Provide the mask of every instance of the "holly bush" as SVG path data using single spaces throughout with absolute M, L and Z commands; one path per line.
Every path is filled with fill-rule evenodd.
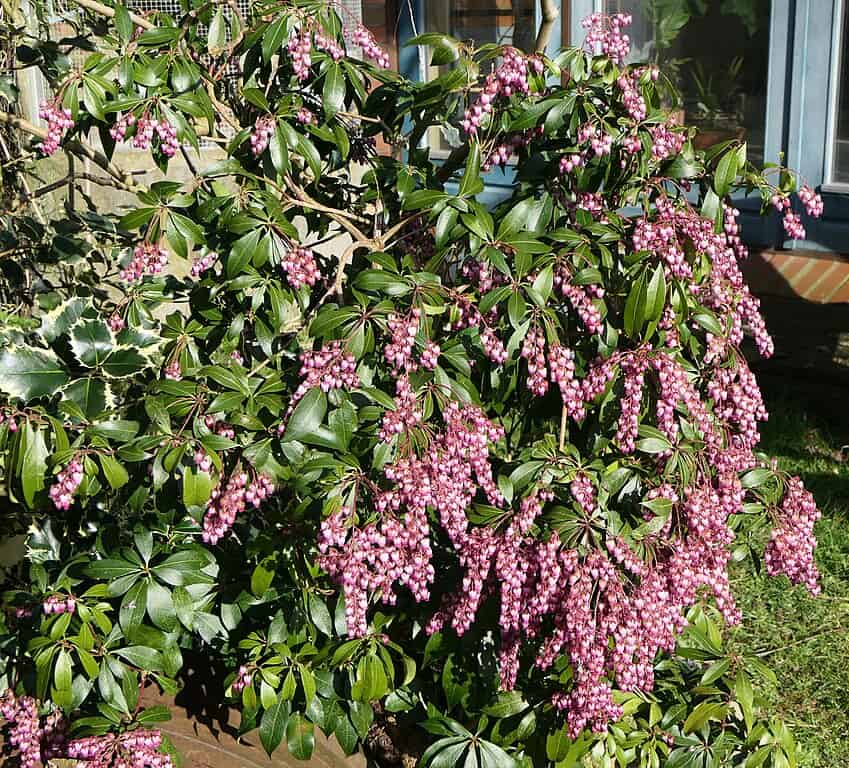
M 295 758 L 311 756 L 318 727 L 350 754 L 362 748 L 378 761 L 435 766 L 793 766 L 793 736 L 759 704 L 756 680 L 772 673 L 757 656 L 730 656 L 723 648 L 723 627 L 740 620 L 728 580 L 730 562 L 764 556 L 767 570 L 817 591 L 813 530 L 818 511 L 809 493 L 756 450 L 764 404 L 742 348 L 747 333 L 766 356 L 773 346 L 738 264 L 746 255 L 731 197 L 745 193 L 780 211 L 793 237 L 822 201 L 785 168 L 754 169 L 739 140 L 696 152 L 692 130 L 674 123 L 666 83 L 655 67 L 627 64 L 626 17 L 591 16 L 586 44 L 551 57 L 429 34 L 416 39 L 444 69 L 428 83 L 395 74 L 369 32 L 317 0 L 255 4 L 245 13 L 235 1 L 185 2 L 179 17 L 78 0 L 72 37 L 20 46 L 21 66 L 39 66 L 56 95 L 41 108 L 46 130 L 10 113 L 0 117 L 41 155 L 88 159 L 88 179 L 112 189 L 112 211 L 78 199 L 63 230 L 51 220 L 18 247 L 38 266 L 29 301 L 8 301 L 0 325 L 0 462 L 6 537 L 22 554 L 4 569 L 0 702 L 8 752 L 25 767 L 59 756 L 105 766 L 169 766 L 179 758 L 156 725 L 169 711 L 146 703 L 146 687 L 176 694 L 191 671 L 216 681 L 209 693 L 239 712 L 239 734 L 254 732 L 269 754 L 284 744 Z M 152 184 L 121 166 L 152 159 L 165 176 Z M 436 157 L 424 140 L 435 131 L 454 138 L 451 155 Z M 508 190 L 497 202 L 484 195 L 487 173 Z M 21 232 L 19 210 L 5 213 L 9 233 Z

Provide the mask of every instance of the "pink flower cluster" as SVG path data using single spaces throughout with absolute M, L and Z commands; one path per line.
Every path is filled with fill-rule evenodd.
M 209 473 L 212 469 L 213 463 L 212 457 L 208 455 L 204 449 L 200 448 L 194 453 L 193 460 L 195 465 L 200 471 Z
M 325 393 L 335 389 L 349 388 L 354 389 L 360 386 L 360 379 L 356 372 L 357 363 L 354 357 L 345 351 L 342 340 L 335 340 L 323 346 L 320 350 L 301 353 L 300 384 L 293 394 L 284 418 L 278 428 L 278 433 L 283 434 L 289 417 L 297 404 L 312 388 L 319 387 Z
M 420 423 L 422 419 L 422 413 L 417 401 L 416 394 L 412 389 L 408 374 L 403 374 L 396 379 L 396 394 L 394 400 L 394 409 L 386 411 L 383 417 L 379 437 L 381 441 L 388 442 L 394 437 L 401 434 L 408 429 Z
M 354 44 L 361 47 L 364 55 L 374 61 L 378 67 L 388 69 L 391 64 L 389 55 L 377 42 L 370 30 L 360 23 L 354 30 L 351 35 L 351 39 Z
M 461 564 L 479 549 L 473 538 L 478 534 L 468 532 L 467 509 L 479 488 L 493 505 L 504 503 L 494 480 L 488 454 L 488 444 L 503 437 L 503 431 L 489 421 L 478 407 L 450 402 L 442 414 L 445 428 L 433 437 L 423 456 L 402 458 L 385 470 L 385 476 L 393 485 L 388 491 L 375 491 L 373 503 L 378 519 L 361 527 L 356 526 L 355 511 L 345 506 L 322 522 L 319 544 L 321 565 L 345 592 L 348 630 L 352 636 L 364 636 L 368 629 L 366 613 L 370 594 L 378 593 L 382 601 L 391 604 L 396 600 L 396 583 L 408 588 L 418 602 L 427 600 L 434 576 L 427 509 L 436 509 L 448 536 L 460 551 Z M 467 598 L 474 593 L 474 584 L 465 582 L 462 594 Z M 462 607 L 457 604 L 456 622 L 462 625 Z M 489 529 L 479 529 L 484 537 L 494 533 Z
M 121 279 L 130 283 L 138 281 L 145 275 L 159 275 L 168 262 L 168 252 L 159 245 L 145 241 L 135 246 L 132 259 L 119 273 Z
M 227 438 L 231 440 L 235 439 L 235 430 L 229 425 L 223 421 L 216 419 L 214 415 L 207 414 L 204 418 L 205 426 L 212 432 L 220 436 Z
M 273 492 L 274 487 L 271 479 L 261 474 L 249 483 L 249 475 L 244 471 L 232 473 L 223 489 L 221 482 L 212 491 L 211 498 L 204 515 L 202 537 L 205 543 L 216 544 L 231 529 L 238 515 L 244 511 L 249 503 L 258 508 L 264 499 Z
M 651 152 L 653 158 L 657 161 L 661 161 L 667 158 L 679 154 L 686 140 L 686 133 L 676 129 L 675 121 L 668 121 L 667 123 L 663 123 L 649 127 L 649 132 L 652 137 Z
M 334 61 L 338 61 L 345 56 L 345 50 L 336 40 L 329 38 L 317 31 L 314 35 L 314 41 L 315 47 L 326 52 Z
M 527 362 L 528 377 L 527 382 L 527 387 L 535 396 L 542 397 L 548 392 L 548 371 L 545 354 L 545 337 L 541 330 L 533 325 L 528 331 L 523 342 L 520 354 Z
M 316 120 L 315 116 L 312 111 L 305 107 L 300 107 L 296 115 L 296 118 L 299 123 L 306 125 L 314 124 Z
M 286 274 L 287 280 L 292 287 L 297 289 L 304 285 L 313 286 L 321 276 L 312 249 L 301 246 L 297 246 L 288 251 L 283 257 L 281 267 Z
M 805 585 L 812 595 L 816 595 L 820 592 L 818 570 L 814 561 L 814 551 L 817 543 L 814 534 L 814 525 L 821 515 L 812 496 L 798 477 L 788 479 L 786 486 L 786 493 L 777 512 L 777 521 L 765 550 L 765 565 L 768 573 L 772 575 L 785 574 L 792 582 Z
M 645 381 L 645 375 L 649 362 L 644 354 L 638 352 L 625 356 L 622 360 L 621 365 L 624 381 L 624 393 L 620 403 L 621 410 L 615 439 L 623 453 L 631 453 L 635 450 Z
M 218 259 L 218 253 L 211 251 L 201 256 L 196 256 L 193 261 L 191 269 L 191 276 L 197 278 L 207 271 L 215 264 Z
M 255 158 L 260 157 L 265 151 L 271 138 L 274 134 L 276 130 L 276 119 L 272 116 L 263 116 L 258 118 L 251 133 L 250 138 L 251 152 Z
M 289 38 L 287 49 L 292 59 L 293 68 L 295 75 L 299 81 L 304 82 L 309 78 L 312 63 L 311 56 L 312 44 L 310 36 L 308 32 L 303 30 Z
M 165 118 L 155 119 L 150 117 L 146 114 L 137 119 L 132 113 L 120 116 L 116 122 L 109 130 L 110 136 L 117 142 L 125 141 L 128 131 L 134 127 L 132 139 L 132 146 L 137 149 L 150 150 L 155 136 L 159 137 L 159 147 L 162 154 L 169 158 L 174 156 L 180 147 L 176 127 Z
M 544 131 L 544 126 L 539 126 L 536 128 L 527 130 L 514 135 L 508 140 L 497 145 L 490 153 L 482 165 L 482 170 L 486 172 L 490 171 L 493 167 L 506 166 L 515 153 L 528 146 L 533 139 L 542 135 Z
M 390 315 L 387 321 L 387 327 L 391 335 L 390 341 L 384 348 L 384 357 L 390 364 L 394 371 L 416 370 L 417 364 L 413 359 L 412 354 L 415 344 L 415 339 L 419 328 L 421 311 L 414 306 L 407 315 Z
M 38 116 L 47 122 L 47 135 L 37 146 L 45 156 L 51 156 L 57 151 L 66 132 L 74 126 L 71 110 L 62 107 L 58 101 L 54 102 L 43 101 L 40 106 Z
M 659 69 L 655 66 L 650 67 L 638 67 L 622 72 L 617 81 L 617 85 L 622 93 L 623 104 L 631 117 L 637 122 L 645 120 L 647 113 L 647 106 L 640 87 L 640 80 L 647 71 L 650 78 L 655 83 L 659 77 Z
M 0 697 L 0 715 L 5 721 L 4 729 L 9 747 L 18 753 L 21 768 L 34 768 L 41 764 L 42 752 L 41 748 L 42 732 L 37 702 L 31 697 L 16 697 L 12 691 L 8 689 Z
M 814 218 L 821 218 L 823 211 L 823 202 L 821 196 L 815 192 L 812 188 L 807 185 L 803 185 L 799 190 L 798 195 L 805 208 L 808 215 Z
M 623 14 L 607 15 L 596 12 L 582 20 L 582 26 L 588 30 L 584 43 L 584 47 L 593 54 L 606 56 L 616 63 L 621 65 L 627 57 L 630 51 L 630 39 L 628 35 L 622 33 L 622 29 L 631 24 L 632 18 L 630 14 Z
M 576 376 L 574 358 L 574 352 L 568 348 L 560 345 L 556 345 L 550 348 L 549 359 L 552 381 L 558 385 L 563 403 L 569 417 L 576 421 L 581 421 L 585 415 L 584 399 L 582 386 Z
M 605 133 L 601 127 L 590 123 L 586 123 L 579 129 L 577 138 L 578 144 L 584 144 L 589 142 L 589 148 L 596 157 L 602 157 L 611 154 L 613 139 L 612 135 Z
M 178 354 L 168 363 L 164 370 L 164 375 L 167 380 L 176 381 L 182 380 L 182 370 Z
M 84 477 L 84 467 L 80 457 L 76 456 L 57 474 L 54 484 L 49 489 L 49 496 L 55 507 L 60 510 L 68 510 L 73 502 L 73 498 Z
M 231 685 L 231 690 L 235 693 L 239 693 L 252 684 L 253 678 L 253 674 L 245 665 L 241 665 L 236 672 L 236 676 Z
M 529 78 L 532 70 L 540 74 L 544 68 L 542 61 L 537 57 L 526 57 L 516 48 L 505 48 L 503 55 L 503 60 L 487 77 L 479 100 L 467 109 L 461 122 L 464 132 L 475 137 L 486 117 L 492 113 L 495 103 L 500 96 L 508 100 L 513 94 L 528 94 L 530 89 Z
M 561 265 L 556 269 L 554 277 L 554 285 L 570 303 L 588 332 L 592 335 L 600 333 L 603 327 L 602 314 L 594 302 L 604 298 L 605 292 L 602 286 L 593 284 L 578 286 L 573 284 L 571 273 L 565 265 Z
M 479 293 L 483 294 L 495 287 L 506 284 L 507 280 L 505 275 L 496 270 L 489 262 L 473 258 L 464 260 L 461 271 L 464 278 L 467 278 L 470 283 L 476 287 Z
M 60 595 L 56 594 L 48 597 L 42 604 L 42 609 L 46 615 L 70 613 L 74 613 L 76 606 L 76 599 L 70 595 Z
M 6 422 L 9 432 L 14 433 L 18 431 L 18 423 L 15 417 L 10 413 L 0 411 L 0 425 Z
M 770 201 L 777 211 L 783 212 L 783 225 L 785 232 L 789 238 L 802 240 L 806 238 L 806 230 L 799 215 L 793 211 L 788 197 L 779 192 L 775 192 Z M 821 196 L 807 185 L 803 185 L 799 190 L 798 195 L 808 215 L 814 218 L 820 218 L 823 212 L 823 202 Z
M 84 761 L 86 768 L 172 768 L 171 756 L 158 750 L 162 745 L 162 736 L 158 730 L 136 730 L 117 735 L 111 734 L 86 737 L 68 742 L 66 750 L 68 759 Z
M 114 333 L 118 333 L 126 327 L 126 323 L 124 319 L 118 311 L 112 313 L 108 319 L 108 323 L 110 328 Z

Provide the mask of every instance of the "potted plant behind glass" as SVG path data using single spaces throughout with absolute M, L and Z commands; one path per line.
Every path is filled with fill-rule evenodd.
M 744 63 L 744 58 L 739 56 L 734 58 L 726 69 L 708 74 L 701 61 L 696 61 L 690 68 L 693 87 L 692 97 L 685 99 L 686 121 L 699 129 L 693 140 L 695 146 L 701 150 L 719 142 L 731 139 L 742 139 L 745 133 L 744 122 L 744 103 L 745 95 L 740 84 L 740 76 Z

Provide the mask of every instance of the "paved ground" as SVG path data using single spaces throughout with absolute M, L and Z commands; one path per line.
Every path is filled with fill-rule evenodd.
M 143 694 L 146 705 L 165 704 L 171 708 L 173 714 L 172 721 L 156 725 L 175 745 L 182 755 L 184 768 L 365 768 L 366 762 L 362 756 L 346 757 L 336 743 L 327 739 L 316 728 L 316 747 L 312 759 L 305 763 L 289 756 L 284 745 L 269 759 L 261 746 L 256 732 L 248 735 L 240 742 L 235 739 L 233 727 L 226 720 L 236 722 L 238 715 L 216 710 L 215 719 L 205 714 L 190 715 L 184 708 L 174 705 L 174 699 L 148 690 Z

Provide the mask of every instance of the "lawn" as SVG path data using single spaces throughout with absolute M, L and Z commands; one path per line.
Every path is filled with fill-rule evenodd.
M 849 400 L 844 389 L 833 389 L 809 382 L 796 382 L 764 380 L 764 390 L 771 421 L 763 428 L 763 449 L 778 458 L 782 468 L 801 477 L 814 494 L 824 515 L 817 528 L 818 541 L 817 560 L 822 576 L 823 595 L 812 599 L 801 587 L 789 588 L 786 579 L 776 579 L 747 570 L 735 573 L 734 584 L 744 615 L 743 625 L 734 633 L 733 643 L 757 652 L 777 672 L 778 684 L 761 689 L 770 709 L 779 713 L 794 730 L 800 749 L 800 768 L 832 768 L 849 765 L 849 462 Z

